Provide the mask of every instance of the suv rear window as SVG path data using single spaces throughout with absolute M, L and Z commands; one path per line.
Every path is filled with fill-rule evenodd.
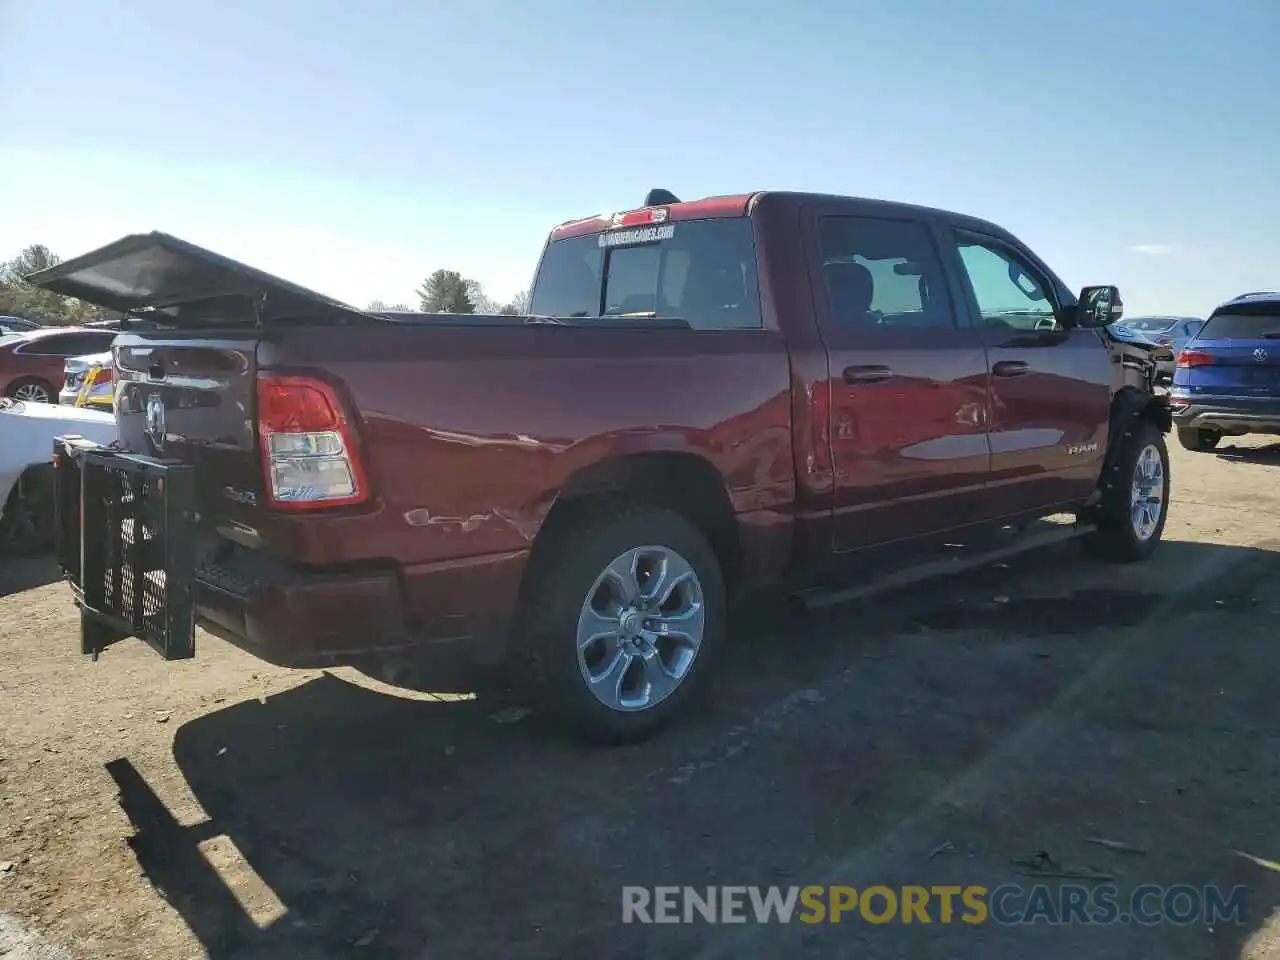
M 675 222 L 633 230 L 625 229 L 553 241 L 545 253 L 532 293 L 530 313 L 543 316 L 592 318 L 670 318 L 683 320 L 696 330 L 749 329 L 762 327 L 759 299 L 753 228 L 750 219 L 740 217 Z M 608 239 L 617 236 L 625 241 L 616 245 Z
M 1225 313 L 1212 315 L 1197 335 L 1199 340 L 1237 340 L 1280 339 L 1280 313 Z

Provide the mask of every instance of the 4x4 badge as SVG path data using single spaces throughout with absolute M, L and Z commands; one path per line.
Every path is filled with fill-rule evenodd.
M 1262 348 L 1258 348 L 1254 350 L 1252 355 L 1255 362 L 1261 364 L 1266 362 L 1268 358 L 1268 352 Z

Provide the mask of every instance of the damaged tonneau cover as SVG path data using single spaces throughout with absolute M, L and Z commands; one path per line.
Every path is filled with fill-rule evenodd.
M 292 318 L 343 318 L 376 320 L 371 314 L 162 232 L 129 235 L 101 248 L 30 275 L 27 280 L 34 285 L 110 309 L 137 314 L 160 314 L 164 321 L 179 326 L 216 312 L 219 319 L 265 320 Z

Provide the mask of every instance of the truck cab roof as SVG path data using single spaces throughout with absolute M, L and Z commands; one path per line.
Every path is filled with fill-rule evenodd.
M 644 223 L 744 216 L 772 207 L 781 211 L 805 207 L 838 205 L 856 208 L 861 215 L 885 217 L 903 216 L 941 218 L 991 236 L 1012 239 L 1008 231 L 994 223 L 954 211 L 904 202 L 854 196 L 808 192 L 764 190 L 746 193 L 711 196 L 694 200 L 647 206 L 610 213 L 600 213 L 562 223 L 551 231 L 551 241 L 599 232 L 613 227 Z M 661 220 L 646 219 L 646 215 L 662 210 Z

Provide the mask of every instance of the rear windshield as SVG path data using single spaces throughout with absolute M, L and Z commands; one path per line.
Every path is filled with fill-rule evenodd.
M 1150 317 L 1141 317 L 1121 321 L 1122 324 L 1136 330 L 1146 333 L 1156 333 L 1166 331 L 1176 323 L 1176 318 Z
M 1254 313 L 1224 313 L 1211 316 L 1199 333 L 1198 340 L 1235 340 L 1280 339 L 1280 312 L 1272 313 Z
M 563 317 L 670 318 L 683 320 L 695 329 L 746 329 L 762 327 L 752 224 L 747 217 L 674 222 L 646 228 L 618 230 L 554 241 L 547 249 L 531 296 L 530 311 L 533 315 Z

